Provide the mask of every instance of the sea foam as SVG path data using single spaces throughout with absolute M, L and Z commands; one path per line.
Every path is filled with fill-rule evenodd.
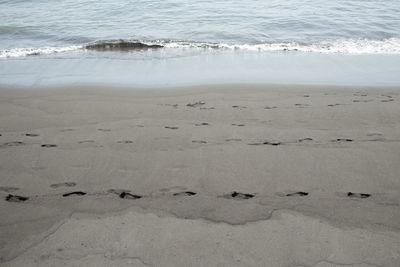
M 391 38 L 383 40 L 357 39 L 341 39 L 330 42 L 326 41 L 310 44 L 302 44 L 295 42 L 267 43 L 249 44 L 236 44 L 172 40 L 152 40 L 148 41 L 140 40 L 103 40 L 79 46 L 53 47 L 49 46 L 34 48 L 17 48 L 6 50 L 0 50 L 0 58 L 21 57 L 56 53 L 67 52 L 77 50 L 95 50 L 100 52 L 109 50 L 116 51 L 136 50 L 157 49 L 213 49 L 236 50 L 267 52 L 297 52 L 318 53 L 333 54 L 331 53 L 346 54 L 400 54 L 400 38 Z

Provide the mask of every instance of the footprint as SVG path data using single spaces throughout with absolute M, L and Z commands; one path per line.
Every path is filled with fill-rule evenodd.
M 174 186 L 167 188 L 163 188 L 159 190 L 159 191 L 164 193 L 174 191 L 184 191 L 188 189 L 186 187 L 178 186 Z
M 120 140 L 122 141 L 117 141 L 117 143 L 130 144 L 134 142 L 130 140 Z
M 205 144 L 208 142 L 201 140 L 192 140 L 192 143 L 196 143 Z
M 363 94 L 359 92 L 352 94 L 355 96 L 360 96 L 364 97 L 368 95 L 367 94 Z
M 6 196 L 5 200 L 9 202 L 23 202 L 28 200 L 30 198 L 28 197 L 21 196 L 9 194 L 10 195 Z
M 248 145 L 266 145 L 277 146 L 281 145 L 281 142 L 277 141 L 264 141 L 266 142 L 251 143 Z
M 366 135 L 371 137 L 374 136 L 383 136 L 383 134 L 379 132 L 371 132 Z
M 38 137 L 39 135 L 40 134 L 30 133 L 26 133 L 25 136 L 30 137 Z
M 381 100 L 381 102 L 390 102 L 395 100 L 392 98 L 387 99 Z
M 195 107 L 201 106 L 206 104 L 205 103 L 204 101 L 203 101 L 197 101 L 199 102 L 189 103 L 185 106 L 196 108 Z
M 357 99 L 352 101 L 356 103 L 359 102 L 366 102 L 364 103 L 369 102 L 373 101 L 371 100 L 361 100 Z
M 140 195 L 132 194 L 128 192 L 125 191 L 119 194 L 119 196 L 120 198 L 125 199 L 139 199 L 143 197 Z
M 264 109 L 275 109 L 278 107 L 276 106 L 268 106 L 264 107 Z
M 27 144 L 21 141 L 14 141 L 12 142 L 8 142 L 3 144 L 2 146 L 21 146 Z
M 254 197 L 256 195 L 247 193 L 242 193 L 234 191 L 235 192 L 233 192 L 229 194 L 227 194 L 223 196 L 224 198 L 233 199 L 249 199 Z
M 96 130 L 104 132 L 109 132 L 112 130 L 110 129 L 101 128 Z
M 166 126 L 163 128 L 175 130 L 180 128 L 179 127 L 173 126 Z
M 334 107 L 335 106 L 342 105 L 337 103 L 336 103 L 334 104 L 328 104 L 329 107 Z
M 51 148 L 56 147 L 58 146 L 55 144 L 42 144 L 41 147 Z
M 332 140 L 332 142 L 353 142 L 353 140 L 348 138 L 339 138 L 335 140 Z
M 357 198 L 367 198 L 371 196 L 371 194 L 363 193 L 358 193 L 348 192 L 347 195 L 348 197 Z
M 61 183 L 51 184 L 50 187 L 56 189 L 54 188 L 65 187 L 72 187 L 76 186 L 76 183 L 74 182 L 65 182 Z
M 306 196 L 310 194 L 308 192 L 298 191 L 300 192 L 295 192 L 286 194 L 286 196 Z
M 215 107 L 200 107 L 201 110 L 210 110 L 215 109 Z
M 296 107 L 301 108 L 309 107 L 311 105 L 307 104 L 301 104 L 297 103 L 299 104 L 295 104 Z
M 302 138 L 297 141 L 299 142 L 309 141 L 313 141 L 313 139 L 312 138 L 305 137 L 307 138 Z
M 73 131 L 76 129 L 68 128 L 66 129 L 62 129 L 59 131 L 64 132 Z
M 9 193 L 16 191 L 20 190 L 19 189 L 18 187 L 12 187 L 4 186 L 0 186 L 0 191 L 1 191 Z
M 245 124 L 230 124 L 233 126 L 241 127 L 245 126 Z
M 86 195 L 87 193 L 80 191 L 76 191 L 74 192 L 66 193 L 61 196 L 66 197 L 74 195 L 80 195 L 78 196 Z
M 303 97 L 310 97 L 310 95 L 303 95 Z
M 245 106 L 233 105 L 232 108 L 240 108 L 238 109 L 248 108 Z
M 201 123 L 196 123 L 195 126 L 204 126 L 209 125 L 209 123 L 205 122 Z
M 383 94 L 380 95 L 388 98 L 392 98 L 392 96 Z
M 174 193 L 173 196 L 193 196 L 197 194 L 196 192 L 188 191 L 184 191 L 186 192 L 182 192 Z
M 93 143 L 96 141 L 92 140 L 83 140 L 78 142 L 79 144 L 88 143 Z
M 131 190 L 125 189 L 110 189 L 106 191 L 109 193 L 110 193 L 114 194 L 119 195 L 124 192 L 126 193 L 127 192 L 131 192 Z
M 166 106 L 171 106 L 175 108 L 178 108 L 178 104 L 159 104 L 157 105 Z
M 242 139 L 236 138 L 228 138 L 230 139 L 226 139 L 224 140 L 228 142 L 235 141 L 242 141 Z

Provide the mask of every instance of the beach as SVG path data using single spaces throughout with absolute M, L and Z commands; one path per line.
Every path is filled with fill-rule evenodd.
M 0 197 L 0 266 L 310 266 L 400 266 L 400 87 L 311 85 L 226 84 L 167 88 L 143 88 L 92 86 L 70 86 L 22 88 L 0 87 Z

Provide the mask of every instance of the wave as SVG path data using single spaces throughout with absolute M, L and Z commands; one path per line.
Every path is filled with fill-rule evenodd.
M 83 48 L 83 46 L 75 46 L 59 47 L 55 47 L 45 46 L 47 47 L 31 48 L 16 48 L 5 50 L 0 50 L 0 58 L 20 57 L 31 56 L 35 56 L 45 54 L 50 54 L 77 50 Z
M 216 43 L 201 42 L 181 41 L 158 40 L 156 41 L 146 42 L 147 45 L 155 44 L 160 45 L 166 48 L 192 48 L 215 49 L 245 50 L 256 51 L 296 51 L 305 52 L 328 53 L 359 54 L 400 54 L 400 38 L 390 38 L 383 40 L 357 39 L 342 39 L 331 42 L 325 41 L 313 44 L 301 44 L 294 42 L 267 43 L 251 44 L 238 44 Z
M 84 46 L 85 49 L 92 50 L 135 50 L 154 49 L 161 48 L 165 47 L 163 45 L 154 43 L 155 44 L 148 44 L 142 41 L 136 40 L 101 40 L 103 41 L 98 41 L 94 43 Z
M 383 40 L 357 39 L 342 39 L 330 42 L 326 41 L 313 44 L 302 44 L 294 42 L 265 43 L 253 44 L 236 44 L 220 43 L 170 40 L 154 40 L 150 41 L 136 40 L 103 40 L 79 46 L 53 47 L 48 46 L 36 48 L 17 48 L 6 50 L 0 50 L 0 58 L 19 57 L 65 52 L 77 50 L 116 51 L 143 50 L 152 49 L 216 49 L 235 50 L 277 52 L 289 52 L 294 51 L 298 52 L 351 54 L 400 54 L 400 38 L 391 38 Z

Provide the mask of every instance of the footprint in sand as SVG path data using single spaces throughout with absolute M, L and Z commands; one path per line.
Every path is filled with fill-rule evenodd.
M 337 103 L 333 104 L 328 104 L 329 107 L 332 107 L 342 105 L 340 104 Z
M 16 187 L 2 186 L 0 186 L 0 191 L 7 192 L 7 193 L 11 193 L 19 190 L 21 188 Z
M 276 106 L 268 106 L 264 107 L 264 109 L 275 109 L 278 107 Z
M 131 190 L 125 189 L 110 189 L 106 191 L 109 193 L 110 193 L 114 194 L 119 195 L 124 192 L 126 193 L 127 192 L 131 192 Z
M 5 200 L 9 202 L 23 202 L 28 200 L 30 198 L 28 197 L 21 196 L 15 195 L 10 194 L 6 196 Z
M 96 141 L 92 140 L 84 140 L 77 142 L 80 144 L 89 143 L 93 143 Z
M 80 191 L 76 191 L 74 192 L 66 193 L 61 196 L 66 197 L 67 197 L 75 195 L 82 196 L 82 195 L 86 195 L 87 193 Z
M 244 124 L 231 124 L 232 126 L 243 127 L 246 125 Z
M 261 142 L 251 143 L 248 145 L 266 145 L 277 146 L 281 145 L 281 142 L 277 141 L 265 141 Z
M 41 147 L 49 148 L 53 148 L 58 146 L 55 144 L 42 144 Z
M 26 133 L 25 136 L 30 137 L 38 137 L 39 135 L 40 134 L 30 133 Z
M 67 129 L 63 129 L 59 130 L 62 132 L 66 132 L 73 131 L 76 129 L 68 128 Z
M 297 141 L 299 142 L 304 142 L 309 141 L 313 141 L 313 138 L 305 137 L 307 138 L 302 138 Z
M 348 192 L 347 195 L 348 197 L 355 198 L 367 198 L 371 196 L 371 194 L 364 193 L 360 193 Z
M 101 128 L 96 130 L 104 132 L 109 132 L 112 130 L 110 129 Z
M 171 106 L 175 108 L 178 108 L 178 104 L 159 104 L 157 105 L 164 106 Z
M 27 144 L 21 141 L 14 141 L 12 142 L 8 142 L 3 144 L 2 146 L 20 146 L 25 145 Z
M 392 98 L 387 99 L 381 100 L 381 102 L 391 102 L 395 100 Z
M 243 109 L 248 107 L 245 106 L 233 105 L 232 108 L 236 108 Z
M 368 100 L 370 99 L 365 100 L 361 100 L 357 99 L 352 101 L 356 103 L 358 102 L 362 102 L 367 103 L 367 102 L 371 102 L 374 100 Z
M 367 94 L 363 94 L 359 92 L 352 94 L 355 96 L 360 96 L 364 97 L 368 95 Z
M 383 136 L 383 134 L 379 132 L 370 132 L 366 135 L 368 136 L 372 136 L 370 137 L 375 136 Z
M 130 140 L 119 140 L 121 141 L 117 141 L 117 143 L 126 144 L 130 144 L 134 142 Z
M 173 194 L 173 196 L 193 196 L 197 194 L 196 192 L 189 191 L 186 191 L 182 192 L 178 192 Z
M 192 143 L 202 144 L 206 144 L 208 142 L 201 140 L 192 140 Z
M 196 123 L 195 126 L 206 126 L 210 124 L 206 122 L 205 122 L 201 123 Z
M 232 199 L 236 199 L 241 200 L 253 198 L 256 195 L 247 193 L 242 193 L 234 191 L 235 192 L 233 192 L 229 194 L 223 195 L 224 198 Z
M 173 126 L 165 126 L 164 128 L 168 129 L 175 130 L 179 129 L 179 127 Z
M 9 193 L 14 192 L 20 190 L 18 189 L 20 188 L 16 187 L 0 186 L 0 191 L 6 192 Z
M 62 182 L 64 183 L 59 183 L 51 184 L 50 187 L 54 189 L 56 188 L 63 187 L 72 187 L 76 186 L 76 183 L 74 182 Z
M 308 192 L 298 191 L 299 192 L 295 192 L 286 194 L 286 196 L 306 196 L 310 194 Z
M 124 191 L 123 193 L 122 191 L 119 195 L 120 198 L 125 199 L 139 199 L 143 197 L 140 195 L 132 194 L 128 192 Z
M 189 103 L 185 106 L 196 108 L 194 107 L 198 107 L 206 104 L 205 103 L 204 101 L 198 101 L 193 103 Z
M 334 140 L 331 141 L 334 142 L 353 142 L 353 139 L 345 138 L 338 138 Z
M 228 142 L 237 141 L 242 141 L 242 139 L 236 138 L 228 138 L 230 139 L 226 139 L 224 140 Z
M 302 104 L 299 103 L 295 104 L 295 107 L 301 108 L 305 108 L 311 106 L 308 104 Z

